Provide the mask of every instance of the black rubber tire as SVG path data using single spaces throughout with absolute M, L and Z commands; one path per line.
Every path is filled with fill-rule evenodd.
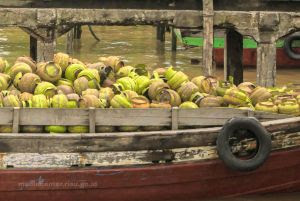
M 300 59 L 300 54 L 293 51 L 292 46 L 292 42 L 295 40 L 300 40 L 300 33 L 297 33 L 293 34 L 287 37 L 284 42 L 284 46 L 283 47 L 285 52 L 289 57 L 293 59 L 298 60 Z
M 248 118 L 233 118 L 227 121 L 223 127 L 217 138 L 217 150 L 220 158 L 230 169 L 238 171 L 252 171 L 256 169 L 262 165 L 268 157 L 271 151 L 271 136 L 266 130 L 260 123 L 259 121 L 254 118 Z M 229 142 L 230 137 L 231 137 L 235 131 L 240 129 L 246 129 L 250 131 L 254 134 L 256 138 L 258 143 L 258 147 L 257 151 L 253 157 L 247 160 L 240 159 L 233 155 Z

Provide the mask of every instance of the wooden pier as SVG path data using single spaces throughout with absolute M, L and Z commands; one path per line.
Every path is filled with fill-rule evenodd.
M 41 1 L 37 0 L 14 0 L 12 1 L 0 0 L 0 26 L 14 26 L 19 27 L 30 35 L 30 55 L 39 61 L 51 60 L 55 49 L 56 39 L 66 33 L 81 25 L 154 25 L 160 27 L 170 26 L 181 28 L 192 28 L 203 29 L 204 40 L 203 51 L 203 72 L 207 75 L 214 75 L 213 64 L 213 42 L 214 30 L 218 29 L 222 30 L 226 30 L 227 36 L 226 59 L 227 67 L 226 72 L 227 76 L 234 76 L 238 83 L 243 81 L 243 67 L 241 62 L 242 54 L 242 36 L 251 36 L 257 43 L 257 84 L 264 86 L 274 86 L 276 78 L 276 41 L 281 38 L 299 30 L 300 28 L 300 14 L 296 11 L 300 11 L 300 1 L 276 0 L 249 0 L 246 4 L 244 0 L 205 0 L 201 1 L 193 0 L 187 0 L 183 1 L 175 0 L 146 0 L 142 1 L 134 0 L 123 1 L 119 0 L 98 0 L 80 1 L 68 0 L 64 1 L 54 0 Z M 164 37 L 160 35 L 161 41 Z

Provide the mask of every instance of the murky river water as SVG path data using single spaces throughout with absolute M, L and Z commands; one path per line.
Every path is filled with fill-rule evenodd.
M 175 54 L 171 52 L 170 34 L 166 34 L 166 42 L 164 46 L 156 42 L 156 37 L 155 28 L 150 26 L 122 27 L 115 26 L 113 27 L 93 27 L 96 34 L 101 38 L 101 42 L 96 42 L 86 27 L 83 27 L 82 39 L 75 44 L 75 49 L 73 56 L 85 62 L 96 62 L 98 57 L 102 56 L 113 55 L 122 56 L 128 64 L 137 64 L 142 63 L 147 64 L 148 68 L 151 69 L 158 67 L 172 65 L 177 68 L 182 70 L 191 76 L 199 75 L 201 72 L 201 65 L 192 65 L 190 61 L 193 58 L 201 59 L 201 48 L 194 48 L 186 50 L 178 43 L 178 50 Z M 17 28 L 0 29 L 0 57 L 5 57 L 12 64 L 17 56 L 25 55 L 29 55 L 29 36 L 24 32 Z M 300 201 L 300 193 L 295 194 L 278 194 L 247 197 L 232 199 L 215 199 L 210 201 Z M 294 83 L 299 82 L 300 70 L 300 65 L 298 69 L 278 69 L 277 84 L 282 85 L 292 82 Z M 244 76 L 246 81 L 255 81 L 256 77 L 256 73 L 255 69 L 245 69 Z M 66 37 L 64 36 L 57 40 L 57 47 L 58 51 L 66 52 L 66 44 L 65 46 Z M 219 68 L 217 74 L 219 78 L 223 78 L 223 70 Z
M 81 40 L 75 44 L 75 49 L 73 56 L 86 62 L 96 62 L 99 56 L 114 55 L 122 56 L 126 60 L 128 64 L 137 64 L 142 63 L 147 64 L 149 69 L 164 66 L 172 65 L 177 68 L 182 70 L 191 76 L 199 75 L 201 72 L 201 65 L 192 65 L 190 61 L 193 58 L 201 59 L 201 48 L 194 48 L 186 50 L 178 43 L 178 50 L 175 54 L 171 52 L 170 34 L 166 33 L 166 41 L 165 45 L 162 45 L 156 41 L 156 31 L 154 27 L 150 26 L 123 27 L 115 26 L 103 26 L 101 27 L 93 27 L 94 31 L 101 38 L 101 42 L 97 42 L 88 31 L 87 27 L 83 27 L 82 41 Z M 29 54 L 29 36 L 24 32 L 17 28 L 7 28 L 3 29 L 0 29 L 0 56 L 7 58 L 12 63 L 17 56 Z M 299 78 L 300 74 L 300 65 L 298 69 L 278 69 L 277 84 L 283 85 L 289 82 L 300 82 Z M 253 67 L 252 69 L 245 69 L 244 76 L 246 81 L 256 81 L 256 71 Z M 66 37 L 64 36 L 57 40 L 57 47 L 58 51 L 66 51 Z M 223 76 L 223 70 L 218 68 L 217 75 L 221 79 Z

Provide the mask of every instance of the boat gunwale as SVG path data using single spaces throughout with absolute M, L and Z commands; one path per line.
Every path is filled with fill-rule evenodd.
M 59 138 L 78 139 L 99 138 L 119 137 L 123 138 L 125 137 L 129 137 L 142 136 L 140 137 L 149 136 L 153 136 L 166 135 L 168 136 L 186 134 L 200 134 L 215 133 L 220 131 L 223 127 L 218 126 L 214 127 L 199 128 L 191 129 L 168 130 L 154 131 L 149 131 L 127 132 L 123 132 L 101 133 L 87 133 L 69 134 L 47 133 L 0 133 L 0 139 L 7 138 L 13 138 L 11 139 L 17 138 L 21 139 L 32 138 Z M 273 132 L 282 130 L 281 129 L 271 128 L 274 126 L 286 125 L 288 130 L 289 124 L 295 123 L 300 123 L 300 117 L 292 117 L 288 118 L 266 121 L 260 123 L 268 129 L 269 128 Z M 252 116 L 248 118 L 253 118 Z
M 66 126 L 79 125 L 90 125 L 91 127 L 100 126 L 170 126 L 174 131 L 180 126 L 222 126 L 226 120 L 235 116 L 244 117 L 254 116 L 260 120 L 279 119 L 290 117 L 292 117 L 287 115 L 247 110 L 243 110 L 235 108 L 218 107 L 210 108 L 186 109 L 180 109 L 176 107 L 169 109 L 162 109 L 156 108 L 146 109 L 106 108 L 69 109 L 55 108 L 0 108 L 0 125 L 12 125 L 16 128 L 22 125 L 31 125 L 35 126 L 58 125 Z

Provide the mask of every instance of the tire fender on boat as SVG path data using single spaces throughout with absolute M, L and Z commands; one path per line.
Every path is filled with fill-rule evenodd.
M 228 120 L 224 125 L 217 138 L 217 149 L 219 157 L 230 169 L 240 171 L 251 171 L 256 169 L 264 163 L 268 157 L 271 151 L 272 146 L 271 141 L 271 136 L 261 124 L 257 119 L 244 117 L 245 118 L 233 118 Z M 231 148 L 229 141 L 230 139 L 236 131 L 240 129 L 250 131 L 252 135 L 254 135 L 257 141 L 257 146 L 255 154 L 249 159 L 244 160 L 237 157 L 232 153 Z
M 290 58 L 298 60 L 300 59 L 300 53 L 295 52 L 292 48 L 292 44 L 294 40 L 300 40 L 300 33 L 295 33 L 287 37 L 286 38 L 284 42 L 284 50 L 285 52 Z

